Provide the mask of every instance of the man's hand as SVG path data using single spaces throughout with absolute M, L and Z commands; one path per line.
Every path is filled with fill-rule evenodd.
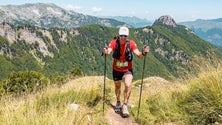
M 149 51 L 149 46 L 145 45 L 144 46 L 142 50 L 142 55 L 145 56 Z
M 108 47 L 104 47 L 106 48 L 103 48 L 103 54 L 107 55 L 108 53 Z

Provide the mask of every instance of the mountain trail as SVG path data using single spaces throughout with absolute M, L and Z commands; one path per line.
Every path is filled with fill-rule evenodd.
M 130 116 L 126 118 L 124 118 L 119 114 L 116 113 L 113 108 L 114 106 L 115 105 L 111 104 L 112 107 L 109 108 L 105 116 L 105 118 L 110 125 L 137 125 L 139 124 L 135 122 Z

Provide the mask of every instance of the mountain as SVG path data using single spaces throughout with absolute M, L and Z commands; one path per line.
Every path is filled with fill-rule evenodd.
M 79 27 L 78 28 L 66 29 L 53 28 L 47 29 L 26 25 L 16 27 L 13 25 L 6 23 L 0 23 L 0 79 L 2 79 L 9 75 L 12 71 L 35 70 L 43 73 L 48 76 L 64 75 L 69 72 L 72 68 L 77 67 L 81 69 L 85 75 L 103 75 L 104 65 L 104 57 L 101 56 L 101 51 L 118 32 L 118 28 L 107 27 L 99 25 L 91 25 Z M 190 30 L 184 26 L 176 24 L 172 18 L 168 16 L 163 16 L 155 21 L 153 25 L 141 28 L 130 28 L 130 34 L 129 39 L 135 40 L 140 51 L 143 45 L 150 45 L 150 52 L 147 56 L 147 60 L 145 68 L 145 77 L 150 76 L 159 76 L 168 79 L 181 76 L 184 76 L 193 71 L 191 63 L 195 57 L 200 56 L 206 59 L 211 57 L 210 53 L 214 52 L 217 58 L 221 58 L 222 52 L 211 44 L 199 38 Z M 141 77 L 141 75 L 143 60 L 139 60 L 135 56 L 133 61 L 134 65 L 134 78 L 137 79 Z M 107 75 L 111 78 L 112 71 L 111 67 L 112 63 L 112 55 L 107 58 Z
M 77 13 L 73 11 L 68 11 L 66 10 L 61 8 L 54 4 L 53 4 L 38 3 L 34 4 L 12 5 L 0 6 L 0 22 L 7 22 L 16 26 L 19 25 L 24 24 L 28 24 L 40 27 L 47 28 L 57 27 L 60 28 L 69 28 L 78 27 L 86 25 L 95 24 L 101 25 L 109 27 L 118 27 L 122 25 L 126 25 L 125 23 L 117 21 L 113 19 L 103 18 L 93 17 L 95 16 L 84 15 L 80 13 Z
M 218 18 L 218 19 L 205 20 L 199 19 L 195 21 L 186 22 L 182 22 L 179 24 L 187 26 L 189 28 L 195 32 L 198 36 L 207 41 L 217 46 L 222 48 L 222 18 Z
M 153 24 L 154 25 L 164 25 L 172 27 L 177 27 L 177 25 L 173 18 L 167 15 L 163 15 L 165 16 L 162 16 L 156 20 L 155 21 Z
M 138 28 L 152 25 L 152 22 L 147 20 L 148 19 L 143 19 L 133 16 L 134 17 L 122 16 L 108 16 L 107 18 L 115 19 L 116 20 L 121 22 L 125 22 L 125 23 L 130 25 L 131 26 L 135 28 Z

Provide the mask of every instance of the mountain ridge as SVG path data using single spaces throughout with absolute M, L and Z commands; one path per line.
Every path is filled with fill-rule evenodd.
M 117 35 L 118 29 L 99 25 L 91 25 L 70 29 L 61 29 L 57 28 L 45 29 L 28 25 L 17 27 L 3 22 L 0 26 L 0 46 L 1 78 L 7 77 L 12 71 L 29 70 L 34 70 L 42 72 L 50 76 L 66 74 L 68 72 L 74 67 L 78 67 L 83 70 L 85 75 L 102 75 L 104 62 L 103 57 L 100 56 L 102 48 L 109 44 L 109 42 L 113 37 Z M 218 56 L 222 55 L 220 50 L 218 50 L 212 45 L 202 40 L 184 26 L 178 25 L 174 27 L 167 25 L 156 25 L 139 28 L 130 28 L 130 34 L 129 39 L 136 40 L 138 48 L 142 48 L 143 45 L 149 45 L 151 50 L 147 57 L 149 61 L 147 63 L 145 76 L 159 76 L 168 79 L 174 77 L 178 77 L 190 70 L 189 64 L 192 60 L 193 56 L 203 56 L 204 58 L 208 58 L 208 53 L 213 50 Z M 142 62 L 142 60 L 133 59 L 134 63 L 135 79 L 139 79 Z M 112 61 L 111 56 L 107 60 L 107 65 L 109 65 L 107 73 L 108 73 L 110 78 Z
M 139 28 L 152 25 L 152 22 L 147 20 L 148 19 L 142 19 L 135 16 L 130 17 L 128 16 L 108 16 L 104 18 L 109 18 L 117 20 L 121 22 L 124 22 L 135 28 Z
M 191 29 L 192 30 L 201 38 L 221 48 L 222 48 L 222 18 L 217 18 L 219 19 L 212 19 L 206 20 L 200 19 L 193 21 L 183 22 L 178 24 L 184 25 Z
M 47 4 L 45 3 L 40 3 L 32 4 L 28 3 L 30 4 L 16 5 L 12 5 L 0 6 L 0 21 L 3 22 L 8 22 L 14 25 L 26 24 L 28 23 L 37 26 L 45 28 L 51 28 L 55 27 L 62 28 L 71 28 L 78 27 L 86 25 L 95 24 L 97 24 L 109 27 L 118 27 L 122 25 L 127 25 L 126 23 L 120 22 L 112 19 L 104 18 L 100 18 L 93 16 L 85 15 L 73 11 L 69 11 L 62 8 L 52 3 Z

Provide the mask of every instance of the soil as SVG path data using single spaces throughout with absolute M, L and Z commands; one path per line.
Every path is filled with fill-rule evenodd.
M 119 114 L 115 112 L 113 108 L 114 107 L 112 104 L 111 106 L 108 110 L 105 117 L 107 121 L 110 125 L 138 125 L 130 116 L 126 118 L 123 117 Z

